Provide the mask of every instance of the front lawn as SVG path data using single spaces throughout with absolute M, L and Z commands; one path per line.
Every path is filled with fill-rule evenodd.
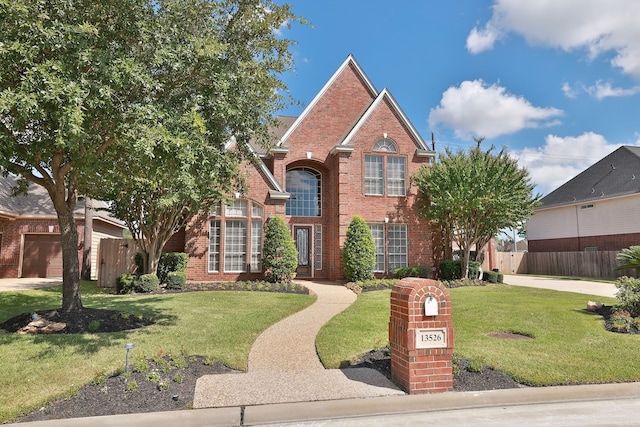
M 216 291 L 212 292 L 189 292 L 159 295 L 111 295 L 95 287 L 95 282 L 83 283 L 82 293 L 84 307 L 116 310 L 156 319 L 156 324 L 137 330 L 115 333 L 34 335 L 0 334 L 0 423 L 5 422 L 61 396 L 70 396 L 81 386 L 90 382 L 98 373 L 110 373 L 125 367 L 125 343 L 134 343 L 135 347 L 130 354 L 130 363 L 156 355 L 161 351 L 165 354 L 185 353 L 204 356 L 221 362 L 233 368 L 246 370 L 249 350 L 257 336 L 270 325 L 310 305 L 315 300 L 312 296 L 284 293 Z M 0 323 L 21 313 L 61 307 L 61 291 L 59 286 L 35 291 L 0 292 Z
M 640 335 L 619 334 L 605 331 L 603 317 L 585 310 L 588 300 L 601 301 L 608 305 L 615 305 L 615 299 L 540 289 L 500 285 L 491 285 L 484 287 L 467 287 L 451 289 L 455 338 L 454 351 L 457 356 L 484 363 L 491 367 L 505 372 L 521 383 L 537 386 L 565 384 L 640 381 Z M 327 367 L 335 368 L 355 359 L 359 355 L 386 344 L 388 340 L 389 300 L 390 290 L 362 293 L 354 305 L 333 319 L 321 330 L 317 340 L 318 353 Z M 488 337 L 491 332 L 515 332 L 532 336 L 533 340 L 514 340 Z

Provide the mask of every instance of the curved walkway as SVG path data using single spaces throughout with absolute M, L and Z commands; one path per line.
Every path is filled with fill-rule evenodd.
M 250 351 L 247 373 L 204 376 L 198 379 L 194 399 L 194 408 L 238 406 L 371 397 L 405 394 L 379 372 L 369 368 L 324 369 L 316 353 L 315 339 L 321 327 L 333 317 L 347 308 L 356 300 L 356 294 L 337 283 L 303 282 L 317 297 L 316 302 L 307 308 L 271 326 L 257 338 Z

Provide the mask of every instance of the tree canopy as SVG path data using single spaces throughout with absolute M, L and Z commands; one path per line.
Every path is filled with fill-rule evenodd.
M 281 25 L 294 18 L 288 7 L 257 0 L 216 2 L 193 0 L 187 8 L 174 1 L 161 1 L 154 12 L 153 37 L 147 41 L 140 58 L 146 66 L 141 75 L 152 82 L 145 97 L 144 114 L 126 137 L 127 157 L 122 157 L 116 146 L 108 153 L 113 159 L 113 167 L 94 179 L 93 189 L 104 199 L 111 200 L 111 212 L 125 222 L 145 257 L 146 272 L 154 273 L 164 244 L 193 215 L 225 200 L 225 196 L 244 189 L 238 166 L 240 159 L 249 154 L 245 142 L 252 141 L 265 145 L 269 142 L 268 128 L 274 123 L 274 113 L 285 105 L 287 98 L 281 95 L 286 88 L 277 76 L 292 65 L 288 49 L 291 42 L 276 35 Z M 227 149 L 233 139 L 233 149 Z
M 79 282 L 78 238 L 74 215 L 78 194 L 101 197 L 116 187 L 133 191 L 135 182 L 164 207 L 177 197 L 162 192 L 175 189 L 149 179 L 154 174 L 173 172 L 176 176 L 181 168 L 193 171 L 197 161 L 211 180 L 211 187 L 222 193 L 235 171 L 235 160 L 223 153 L 224 144 L 234 135 L 240 143 L 251 139 L 264 143 L 273 111 L 282 106 L 284 86 L 277 76 L 291 66 L 290 41 L 277 37 L 277 28 L 293 19 L 289 5 L 280 6 L 269 0 L 112 0 L 108 2 L 81 0 L 72 2 L 60 0 L 1 0 L 0 8 L 0 170 L 22 177 L 20 190 L 26 191 L 28 182 L 43 186 L 48 192 L 58 215 L 63 253 L 63 311 L 82 309 Z M 197 186 L 188 174 L 176 177 L 179 184 L 192 189 Z M 123 176 L 127 177 L 114 185 L 101 185 Z
M 475 246 L 479 255 L 481 250 L 488 241 L 502 229 L 516 227 L 532 215 L 540 197 L 533 194 L 534 185 L 532 184 L 527 170 L 518 166 L 517 161 L 509 156 L 504 149 L 494 155 L 493 147 L 484 152 L 480 147 L 480 139 L 478 145 L 466 151 L 460 150 L 456 152 L 446 149 L 434 165 L 421 167 L 413 178 L 424 199 L 424 208 L 422 214 L 441 230 L 445 245 L 449 245 L 453 242 L 457 243 L 462 255 L 464 276 L 468 278 L 468 265 L 471 249 Z

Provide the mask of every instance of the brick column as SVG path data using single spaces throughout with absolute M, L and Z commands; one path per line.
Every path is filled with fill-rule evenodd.
M 453 373 L 452 364 L 454 337 L 451 310 L 451 302 L 449 293 L 445 286 L 438 282 L 430 279 L 406 278 L 394 286 L 391 293 L 391 312 L 389 326 L 389 336 L 391 355 L 391 373 L 393 381 L 410 394 L 445 392 L 453 389 Z M 425 315 L 425 304 L 428 300 L 429 310 Z

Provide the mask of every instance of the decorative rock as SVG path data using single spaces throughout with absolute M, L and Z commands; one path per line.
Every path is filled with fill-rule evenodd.
M 31 322 L 26 326 L 22 328 L 17 331 L 18 334 L 27 334 L 50 333 L 54 333 L 59 332 L 66 328 L 66 323 L 60 322 L 55 322 L 49 321 L 45 319 L 40 318 Z
M 587 306 L 587 310 L 590 311 L 594 312 L 602 308 L 604 304 L 600 302 L 588 301 Z

